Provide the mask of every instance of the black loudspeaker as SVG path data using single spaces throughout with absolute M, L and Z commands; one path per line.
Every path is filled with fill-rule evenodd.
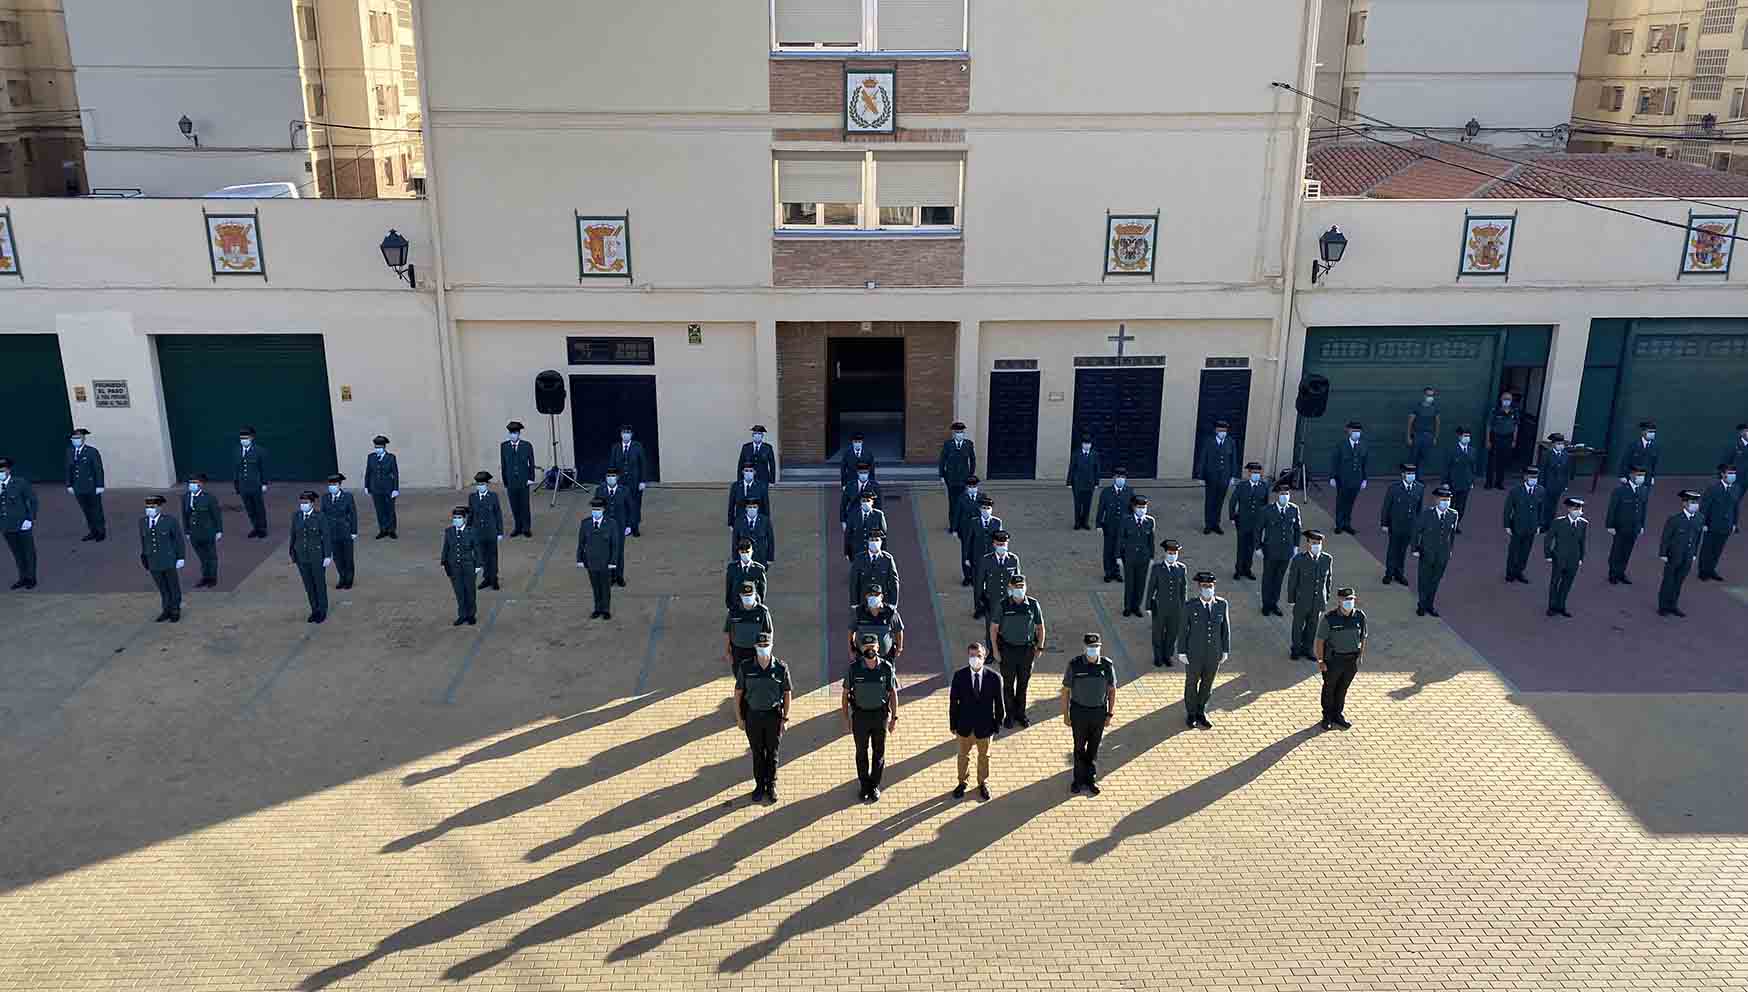
M 1298 414 L 1304 417 L 1313 419 L 1321 417 L 1326 414 L 1330 391 L 1330 382 L 1325 376 L 1313 373 L 1304 376 L 1299 386 L 1295 404 Z
M 545 415 L 555 415 L 564 413 L 566 401 L 566 390 L 563 376 L 555 370 L 547 370 L 538 374 L 535 380 L 535 403 L 538 413 Z

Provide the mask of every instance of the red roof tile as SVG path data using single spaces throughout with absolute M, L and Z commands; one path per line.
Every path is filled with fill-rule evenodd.
M 1453 198 L 1549 198 L 1559 195 L 1582 197 L 1748 197 L 1748 176 L 1721 172 L 1646 153 L 1552 153 L 1521 149 L 1500 150 L 1497 158 L 1484 153 L 1485 146 L 1460 147 L 1424 141 L 1387 145 L 1369 140 L 1314 143 L 1308 155 L 1307 176 L 1323 182 L 1323 195 L 1416 199 Z M 1580 174 L 1583 178 L 1558 174 L 1548 169 Z

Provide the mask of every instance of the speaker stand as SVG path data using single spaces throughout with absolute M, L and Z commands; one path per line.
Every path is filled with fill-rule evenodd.
M 1305 440 L 1304 427 L 1306 419 L 1303 415 L 1298 415 L 1296 420 L 1294 464 L 1293 468 L 1296 486 L 1300 491 L 1302 501 L 1308 502 L 1312 491 L 1321 493 L 1323 487 L 1314 481 L 1305 460 Z
M 559 425 L 557 415 L 549 414 L 549 433 L 551 453 L 551 464 L 556 470 L 550 497 L 549 508 L 556 507 L 563 484 L 568 480 L 573 487 L 579 490 L 584 489 L 574 467 L 564 467 L 560 457 Z

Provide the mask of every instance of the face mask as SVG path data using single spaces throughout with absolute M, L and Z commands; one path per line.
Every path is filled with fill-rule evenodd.
M 749 483 L 755 479 L 755 472 L 751 471 L 745 471 L 743 474 L 743 480 Z M 608 481 L 617 481 L 611 479 Z
M 1204 587 L 1199 590 L 1201 598 L 1205 601 L 1210 601 L 1214 598 L 1215 590 L 1210 587 Z
M 1179 559 L 1179 554 L 1175 552 L 1168 552 L 1165 556 L 1165 561 L 1169 564 L 1176 564 Z
M 750 551 L 743 551 L 739 553 L 739 559 L 742 564 L 750 564 L 752 556 Z
M 871 513 L 874 507 L 873 500 L 862 501 L 863 513 Z
M 1536 479 L 1530 478 L 1525 480 L 1526 488 L 1533 489 L 1536 484 Z
M 1459 445 L 1466 446 L 1471 442 L 1471 437 L 1467 435 L 1463 435 L 1459 437 Z
M 743 607 L 750 608 L 754 606 L 756 602 L 756 596 L 750 595 L 742 595 L 741 600 Z
M 770 647 L 762 646 L 756 646 L 755 649 L 757 656 L 761 659 L 766 659 L 771 656 L 772 650 Z
M 965 492 L 967 496 L 975 497 L 978 491 L 978 487 L 976 485 L 966 486 Z
M 869 552 L 873 553 L 877 553 L 881 550 L 882 542 L 878 540 L 870 540 L 868 543 Z
M 340 491 L 340 486 L 337 484 L 331 484 L 327 486 L 327 490 L 330 495 L 337 495 Z
M 1017 600 L 1021 600 L 1025 598 L 1027 589 L 1025 586 L 1010 587 L 1010 595 Z
M 1124 487 L 1126 484 L 1126 477 L 1120 476 L 1114 477 L 1114 486 L 1119 489 Z
M 1133 512 L 1137 521 L 1143 520 L 1147 512 L 1143 509 L 1137 509 Z
M 981 671 L 984 666 L 984 659 L 982 655 L 978 654 L 973 654 L 968 656 L 968 665 L 974 671 Z
M 1554 452 L 1558 453 L 1562 453 L 1565 449 L 1565 445 L 1563 444 L 1555 444 L 1553 447 Z
M 1737 478 L 1736 473 L 1727 473 L 1724 477 L 1724 481 L 1728 484 L 1734 484 Z
M 1429 405 L 1433 403 L 1435 398 L 1433 395 L 1425 395 L 1423 398 L 1423 403 Z
M 1577 522 L 1581 515 L 1581 511 L 1577 510 L 1572 510 L 1568 512 L 1568 514 L 1570 520 L 1575 523 Z
M 1261 473 L 1250 473 L 1249 479 L 1252 483 L 1261 482 Z
M 9 472 L 0 471 L 0 482 L 4 482 L 8 480 L 10 476 Z
M 993 545 L 993 550 L 999 555 L 1005 555 L 1008 549 L 1008 545 L 1004 543 L 1002 544 Z
M 518 442 L 520 438 L 520 432 L 510 432 L 507 438 L 512 442 Z
M 463 527 L 466 518 L 458 517 L 452 517 L 452 524 L 455 528 L 459 529 Z
M 1090 443 L 1083 443 L 1081 446 L 1081 451 L 1084 455 L 1084 453 L 1090 453 L 1091 447 Z
M 1225 431 L 1215 431 L 1215 437 L 1217 441 L 1222 441 L 1226 438 L 1227 434 Z
M 1101 648 L 1095 645 L 1090 646 L 1086 646 L 1084 652 L 1085 657 L 1090 660 L 1095 660 L 1100 656 Z
M 74 448 L 77 449 L 82 447 L 85 442 L 81 439 L 72 439 L 71 443 Z
M 1654 431 L 1650 432 L 1647 432 L 1643 435 L 1646 442 L 1654 441 L 1656 435 Z
M 1642 485 L 1645 481 L 1645 477 L 1641 475 L 1636 475 L 1632 477 L 1632 482 L 1634 486 Z
M 626 443 L 630 441 L 632 436 L 630 433 L 621 432 L 620 436 L 622 443 Z
M 988 508 L 980 508 L 980 516 L 985 520 L 989 519 L 992 514 L 992 509 Z
M 1290 495 L 1277 495 L 1277 504 L 1283 507 L 1287 506 L 1290 502 Z
M 750 521 L 756 520 L 757 514 L 757 508 L 749 508 L 746 513 L 746 517 Z
M 1312 543 L 1308 545 L 1311 555 L 1317 555 L 1321 553 L 1323 546 L 1321 543 Z
M 488 491 L 488 486 L 483 484 L 477 486 L 476 490 L 479 495 L 486 495 Z
M 955 432 L 953 436 L 955 440 L 961 442 L 965 440 L 966 436 L 964 432 Z
M 155 507 L 148 507 L 145 512 L 146 516 L 150 519 L 156 519 L 160 511 Z
M 1690 502 L 1686 504 L 1686 512 L 1690 514 L 1696 513 L 1699 508 L 1699 503 L 1695 502 Z
M 305 502 L 300 502 L 299 507 L 300 511 L 307 514 L 312 511 L 312 504 Z
M 1352 611 L 1356 606 L 1356 599 L 1349 598 L 1342 601 L 1343 608 Z
M 1508 397 L 1500 399 L 1500 404 L 1502 408 L 1509 408 L 1512 404 L 1512 400 Z
M 877 596 L 869 596 L 865 598 L 867 607 L 872 610 L 880 608 L 881 598 Z
M 858 441 L 853 443 L 853 451 L 860 452 L 862 448 L 862 442 Z
M 614 475 L 610 475 L 606 477 L 606 484 L 611 488 L 617 487 L 618 477 Z M 750 481 L 750 475 L 748 477 Z
M 386 448 L 378 446 L 374 450 L 376 454 L 381 455 L 386 454 Z
M 858 481 L 864 483 L 869 482 L 869 474 L 864 472 L 857 474 Z M 753 476 L 749 472 L 746 477 L 750 480 Z
M 188 489 L 191 494 L 198 495 L 201 490 L 201 485 L 198 483 L 189 483 Z
M 243 439 L 239 441 L 241 445 L 244 449 L 250 448 L 252 444 L 252 441 L 248 439 Z
M 1416 473 L 1404 473 L 1403 477 L 1404 483 L 1413 483 L 1416 478 Z
M 1349 433 L 1350 441 L 1357 442 L 1361 436 L 1361 432 L 1355 431 Z
M 751 436 L 754 443 L 762 443 L 765 436 L 763 433 L 758 433 L 754 432 Z M 626 440 L 629 440 L 630 436 L 629 434 L 625 434 L 621 437 Z
M 604 511 L 600 510 L 591 510 L 591 520 L 598 523 L 603 519 Z
M 1451 500 L 1445 499 L 1440 499 L 1438 502 L 1438 507 L 1441 511 L 1449 509 L 1451 505 Z

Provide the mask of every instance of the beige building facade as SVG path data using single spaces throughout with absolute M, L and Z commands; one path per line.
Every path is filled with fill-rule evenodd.
M 64 11 L 59 0 L 15 0 L 0 10 L 0 196 L 63 196 L 86 191 L 77 91 L 70 58 Z

